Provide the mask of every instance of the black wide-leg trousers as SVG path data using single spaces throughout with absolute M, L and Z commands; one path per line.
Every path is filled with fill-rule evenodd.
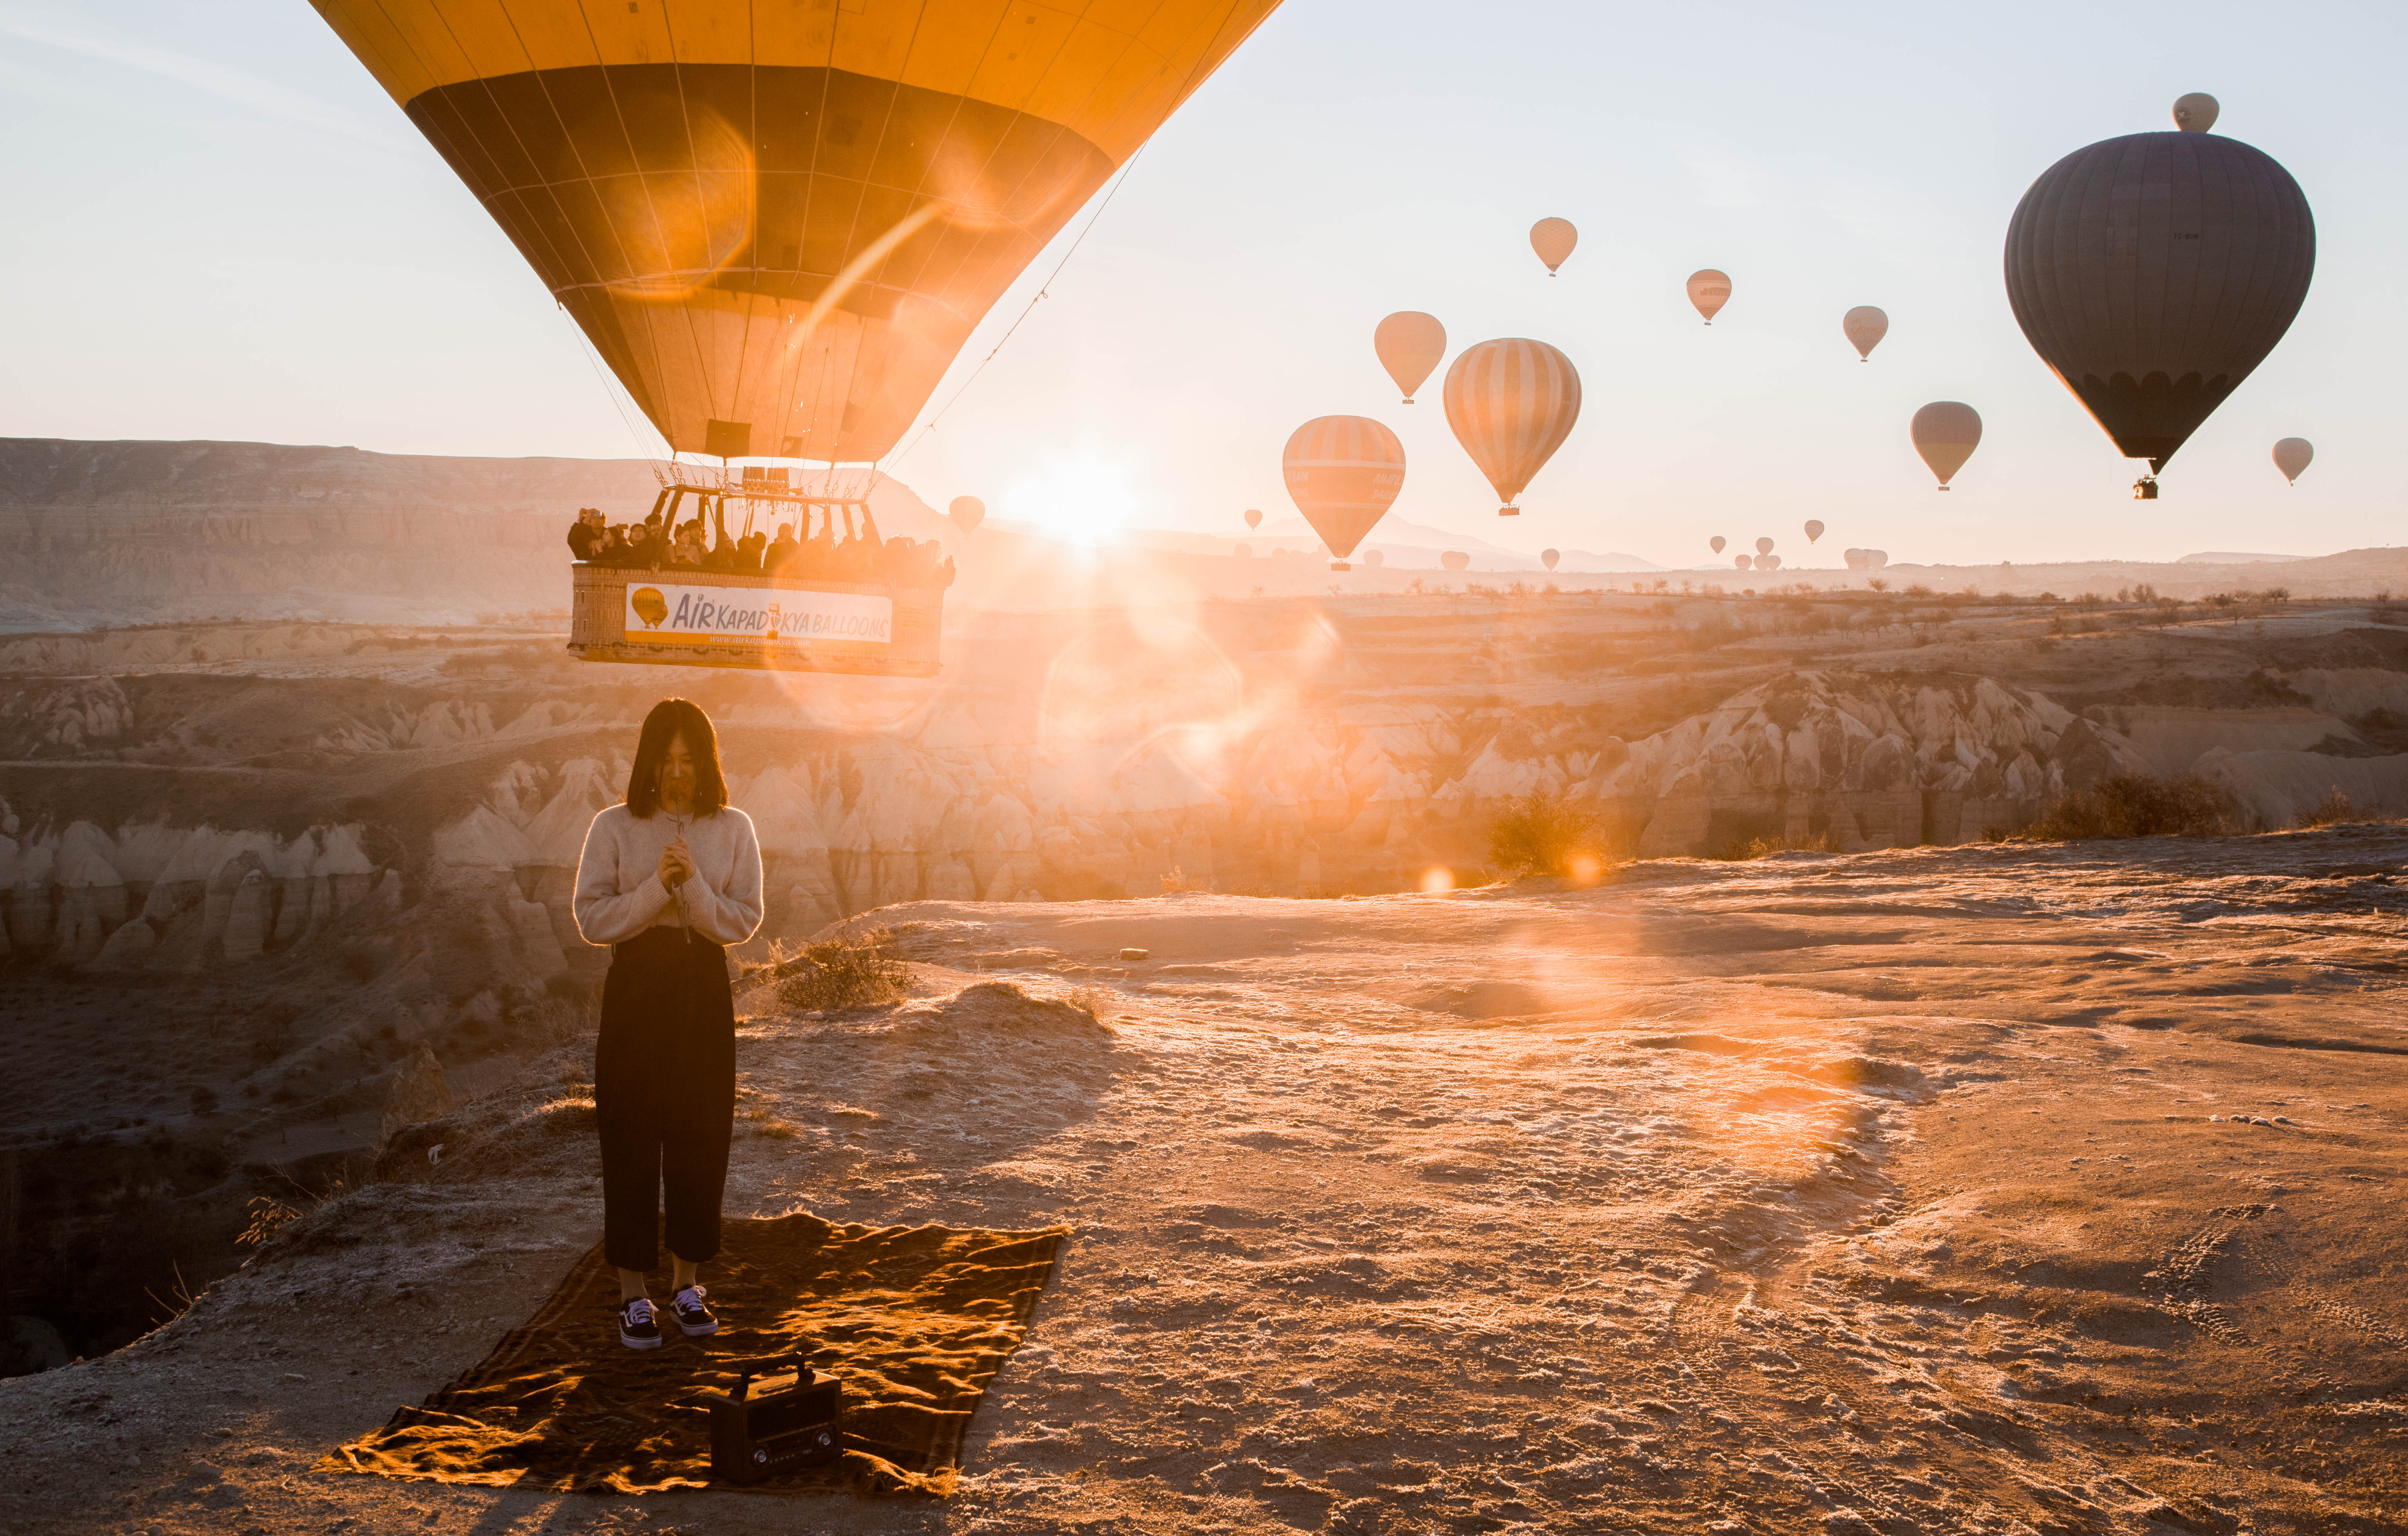
M 674 1256 L 699 1263 L 716 1256 L 720 1247 L 720 1219 L 735 1104 L 734 1012 L 724 948 L 688 931 L 656 926 L 616 946 L 604 987 L 595 1074 L 604 1180 L 606 1259 L 613 1267 L 648 1271 L 656 1266 L 664 1204 L 667 1244 Z

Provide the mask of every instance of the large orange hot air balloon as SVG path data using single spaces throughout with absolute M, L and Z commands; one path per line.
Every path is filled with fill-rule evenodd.
M 810 5 L 720 0 L 312 0 L 321 13 L 479 197 L 675 452 L 870 462 L 895 448 L 973 327 L 1039 249 L 1274 7 L 1278 0 L 1163 0 L 1144 6 L 1040 7 L 1001 0 L 851 0 Z
M 1405 453 L 1397 436 L 1381 423 L 1358 416 L 1326 416 L 1304 423 L 1288 439 L 1283 456 L 1283 478 L 1292 499 L 1334 556 L 1332 570 L 1348 570 L 1347 558 L 1398 497 L 1404 478 Z
M 1451 367 L 1443 386 L 1445 411 L 1455 437 L 1500 496 L 1499 516 L 1519 515 L 1513 500 L 1564 442 L 1577 421 L 1582 398 L 1580 380 L 1568 357 L 1553 346 L 1526 337 L 1485 341 L 1466 350 Z
M 1718 269 L 1702 269 L 1691 275 L 1684 285 L 1687 295 L 1708 325 L 1731 296 L 1732 283 L 1728 276 Z
M 1413 394 L 1444 357 L 1446 339 L 1443 325 L 1434 317 L 1422 311 L 1399 311 L 1386 316 L 1375 329 L 1374 347 L 1381 363 L 1402 392 L 1404 404 L 1413 404 Z

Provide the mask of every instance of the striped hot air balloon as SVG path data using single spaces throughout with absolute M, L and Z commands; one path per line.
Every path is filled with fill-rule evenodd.
M 1455 437 L 1500 496 L 1499 516 L 1519 515 L 1515 498 L 1567 439 L 1578 418 L 1582 396 L 1580 378 L 1567 356 L 1550 344 L 1526 338 L 1503 338 L 1483 342 L 1466 350 L 1450 368 L 1443 386 L 1444 410 Z
M 1405 478 L 1405 453 L 1395 433 L 1377 421 L 1357 416 L 1326 416 L 1307 422 L 1292 434 L 1283 453 L 1283 474 L 1291 498 L 1334 556 L 1332 570 L 1349 570 L 1348 558 L 1395 500 Z
M 1278 0 L 1163 0 L 1144 6 L 1031 6 L 1010 0 L 866 0 L 768 6 L 739 0 L 312 0 L 318 10 L 480 200 L 673 450 L 721 456 L 872 461 L 894 449 L 981 318 L 1039 250 L 1274 7 Z

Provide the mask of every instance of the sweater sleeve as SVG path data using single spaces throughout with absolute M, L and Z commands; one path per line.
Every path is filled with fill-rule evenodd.
M 714 888 L 698 870 L 680 886 L 678 896 L 688 925 L 716 944 L 734 945 L 749 940 L 760 926 L 764 912 L 762 863 L 754 828 L 744 812 L 728 808 L 719 813 L 735 818 L 732 866 L 723 881 L 724 888 Z
M 641 881 L 629 890 L 621 889 L 620 845 L 606 811 L 597 813 L 589 828 L 578 865 L 572 908 L 580 935 L 591 945 L 605 946 L 638 936 L 671 901 L 655 870 L 644 871 Z

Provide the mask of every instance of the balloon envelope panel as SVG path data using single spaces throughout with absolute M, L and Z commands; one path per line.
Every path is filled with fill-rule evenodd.
M 2272 157 L 2237 140 L 2203 133 L 2157 132 L 2106 140 L 2069 154 L 2032 183 L 2014 213 L 2005 245 L 2005 278 L 2012 309 L 2035 351 L 2078 397 L 2124 454 L 2162 466 L 2278 343 L 2304 300 L 2315 265 L 2313 214 L 2297 182 Z
M 675 451 L 861 461 L 891 452 L 976 323 L 1045 242 L 1277 4 L 1277 0 L 1166 0 L 1137 20 L 982 0 L 849 0 L 760 24 L 748 0 L 652 0 L 626 7 L 532 0 L 315 0 L 319 9 L 487 208 Z

